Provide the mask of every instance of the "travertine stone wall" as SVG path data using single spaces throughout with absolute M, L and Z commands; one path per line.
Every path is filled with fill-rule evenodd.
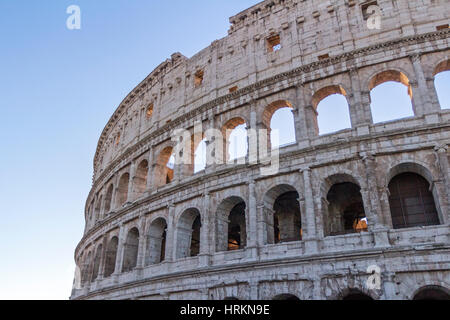
M 450 141 L 450 111 L 441 108 L 434 85 L 435 74 L 450 69 L 449 29 L 441 27 L 449 23 L 450 9 L 447 0 L 377 0 L 382 11 L 381 30 L 369 30 L 361 10 L 369 1 L 266 0 L 230 18 L 231 26 L 227 37 L 212 42 L 210 46 L 189 59 L 177 52 L 160 65 L 128 95 L 114 113 L 101 135 L 94 161 L 93 186 L 86 203 L 86 231 L 75 252 L 75 259 L 82 275 L 76 277 L 72 299 L 269 299 L 290 293 L 301 299 L 339 299 L 356 290 L 376 299 L 412 299 L 420 289 L 432 286 L 450 290 L 450 215 L 450 174 L 448 145 Z M 289 106 L 293 110 L 297 143 L 280 149 L 280 170 L 277 175 L 260 176 L 260 165 L 213 165 L 196 174 L 176 166 L 172 183 L 162 186 L 156 174 L 167 159 L 167 148 L 175 146 L 170 137 L 174 129 L 185 128 L 194 134 L 194 125 L 200 123 L 203 128 L 221 128 L 244 121 L 248 128 L 268 128 L 271 116 L 281 106 Z M 441 225 L 395 230 L 392 225 L 388 186 L 391 179 L 401 172 L 416 172 L 429 182 Z M 328 236 L 324 232 L 327 193 L 332 183 L 351 182 L 359 185 L 369 225 L 369 233 Z M 410 88 L 415 117 L 377 124 L 373 122 L 370 105 L 370 91 L 375 85 L 390 80 L 400 81 Z M 283 190 L 298 191 L 303 232 L 302 241 L 273 244 L 273 200 Z M 348 102 L 352 128 L 320 137 L 317 128 L 317 103 L 333 92 L 344 94 Z M 220 227 L 223 222 L 222 213 L 238 198 L 246 203 L 246 249 L 224 252 L 219 249 L 223 241 Z M 177 238 L 187 234 L 180 222 L 185 211 L 197 209 L 201 216 L 200 255 L 182 259 L 177 252 Z M 135 227 L 139 234 L 136 267 L 128 272 L 122 272 L 125 260 L 130 256 L 127 236 Z M 377 290 L 367 290 L 368 266 L 376 265 L 381 269 L 382 286 Z M 162 264 L 152 250 L 161 246 L 163 220 L 166 224 L 165 235 L 166 258 Z M 275 35 L 280 37 L 281 49 L 270 53 L 266 40 Z M 107 277 L 107 260 L 114 262 L 114 273 Z M 117 239 L 117 254 L 108 249 L 112 239 Z M 198 71 L 204 72 L 201 84 L 195 84 Z

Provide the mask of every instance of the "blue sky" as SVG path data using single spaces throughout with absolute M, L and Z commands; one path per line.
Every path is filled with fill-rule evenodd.
M 0 198 L 2 205 L 1 214 L 0 251 L 3 255 L 0 267 L 0 299 L 67 299 L 70 294 L 74 269 L 73 254 L 84 228 L 84 205 L 92 183 L 92 163 L 97 141 L 104 126 L 123 98 L 160 63 L 178 51 L 189 57 L 208 45 L 214 40 L 227 35 L 229 17 L 260 1 L 257 0 L 215 0 L 178 1 L 119 0 L 109 1 L 77 0 L 43 0 L 39 1 L 3 0 L 0 4 L 0 38 L 2 45 L 0 52 L 0 106 L 2 121 L 0 129 L 1 156 L 0 161 Z M 82 30 L 71 31 L 66 28 L 66 8 L 73 4 L 80 5 L 82 17 Z M 336 122 L 337 113 L 331 119 L 331 123 Z M 450 83 L 448 75 L 444 83 Z

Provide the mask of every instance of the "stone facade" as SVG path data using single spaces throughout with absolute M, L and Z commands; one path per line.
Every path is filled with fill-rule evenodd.
M 447 26 L 450 9 L 446 0 L 357 1 L 266 0 L 232 17 L 228 36 L 219 40 L 189 59 L 177 52 L 159 66 L 125 98 L 103 130 L 95 156 L 93 186 L 86 203 L 86 231 L 75 252 L 75 260 L 80 271 L 75 283 L 71 299 L 271 299 L 291 295 L 303 299 L 340 299 L 357 292 L 375 299 L 411 299 L 428 288 L 437 288 L 448 295 L 450 288 L 450 215 L 450 174 L 448 145 L 450 141 L 450 110 L 441 109 L 434 85 L 435 74 L 450 69 L 449 30 Z M 195 175 L 190 168 L 175 166 L 170 182 L 165 181 L 168 171 L 164 168 L 172 149 L 171 133 L 178 128 L 188 129 L 194 136 L 194 125 L 200 123 L 206 129 L 246 123 L 248 128 L 269 128 L 271 115 L 279 108 L 288 105 L 293 109 L 297 143 L 280 148 L 280 170 L 277 175 L 261 176 L 261 164 L 211 165 Z M 408 228 L 394 228 L 391 211 L 389 185 L 393 178 L 406 171 L 419 175 L 428 183 L 439 220 L 438 224 Z M 328 194 L 333 186 L 341 183 L 351 183 L 359 188 L 368 225 L 368 232 L 333 234 Z M 386 81 L 397 81 L 406 85 L 411 92 L 414 117 L 378 124 L 372 121 L 369 90 Z M 298 241 L 278 242 L 274 238 L 274 202 L 285 192 L 297 193 L 303 235 Z M 351 128 L 327 135 L 318 135 L 316 107 L 321 100 L 333 93 L 344 94 L 349 104 Z M 227 214 L 238 204 L 245 202 L 244 245 L 238 250 L 226 251 Z M 382 10 L 381 30 L 369 30 L 362 9 L 374 1 Z M 372 290 L 367 287 L 371 265 L 380 267 L 381 286 Z M 189 257 L 189 241 L 199 240 L 198 254 Z M 194 235 L 191 227 L 198 216 L 201 222 L 200 234 Z M 279 41 L 282 48 L 270 50 Z

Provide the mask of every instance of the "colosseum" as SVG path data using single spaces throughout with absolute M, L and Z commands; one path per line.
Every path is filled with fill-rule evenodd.
M 450 8 L 447 0 L 344 0 L 266 0 L 230 18 L 229 33 L 189 59 L 178 52 L 161 64 L 125 98 L 109 120 L 100 137 L 94 160 L 93 184 L 85 206 L 85 233 L 75 252 L 77 268 L 71 299 L 106 300 L 262 300 L 285 299 L 318 300 L 371 299 L 377 300 L 450 299 L 450 174 L 448 145 L 450 141 L 450 110 L 441 106 L 434 79 L 438 74 L 450 70 L 449 25 Z M 390 81 L 403 85 L 410 98 L 413 116 L 381 122 L 374 121 L 371 94 L 376 87 Z M 269 158 L 251 158 L 270 146 L 271 119 L 278 111 L 287 108 L 291 115 L 296 141 L 278 148 L 279 170 L 263 173 Z M 332 94 L 345 97 L 351 125 L 336 132 L 321 135 L 318 119 L 323 111 L 318 105 Z M 244 137 L 253 151 L 238 159 L 229 159 L 230 133 L 238 127 L 265 133 Z M 208 161 L 204 168 L 196 171 L 192 162 L 176 161 L 194 153 L 203 141 L 209 158 L 222 161 Z M 184 140 L 193 152 L 178 151 L 179 141 L 173 140 L 173 133 L 181 128 L 191 136 Z M 379 18 L 369 15 L 374 6 L 380 10 Z M 221 134 L 204 134 L 212 127 Z M 368 28 L 371 21 L 381 25 Z

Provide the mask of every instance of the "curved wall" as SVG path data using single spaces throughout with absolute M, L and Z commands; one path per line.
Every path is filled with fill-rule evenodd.
M 290 293 L 302 299 L 336 299 L 356 289 L 376 299 L 410 299 L 424 286 L 449 287 L 449 214 L 450 184 L 448 151 L 450 111 L 441 108 L 434 85 L 435 74 L 450 69 L 449 29 L 441 27 L 448 23 L 449 8 L 444 1 L 376 1 L 382 10 L 381 30 L 368 30 L 362 11 L 368 1 L 285 1 L 263 2 L 231 18 L 230 34 L 189 59 L 177 53 L 157 68 L 125 98 L 104 129 L 95 155 L 93 186 L 86 203 L 86 231 L 74 255 L 81 273 L 72 293 L 72 299 L 223 299 L 229 297 L 244 299 L 267 299 Z M 273 112 L 284 106 L 292 107 L 297 143 L 280 148 L 280 170 L 276 175 L 261 176 L 260 165 L 212 165 L 195 175 L 191 168 L 175 166 L 171 183 L 165 184 L 162 167 L 170 155 L 171 135 L 176 128 L 188 129 L 194 136 L 194 125 L 200 123 L 204 129 L 225 127 L 245 122 L 251 129 L 268 129 Z M 401 229 L 394 228 L 390 187 L 392 178 L 406 172 L 412 172 L 424 178 L 429 185 L 439 224 Z M 359 187 L 369 232 L 330 235 L 328 193 L 334 184 L 351 183 Z M 386 81 L 397 81 L 406 85 L 411 93 L 414 117 L 376 124 L 372 120 L 370 90 Z M 287 191 L 297 192 L 302 226 L 302 240 L 276 243 L 272 233 L 275 199 Z M 317 104 L 333 93 L 345 94 L 349 108 L 351 128 L 327 135 L 318 135 Z M 241 202 L 245 202 L 245 247 L 232 251 L 221 251 L 226 214 Z M 183 244 L 195 237 L 188 231 L 198 213 L 201 220 L 198 255 L 191 257 Z M 368 267 L 373 265 L 381 268 L 382 288 L 367 291 Z M 279 37 L 282 48 L 272 52 L 269 45 Z M 162 237 L 165 241 L 165 258 L 158 257 Z

